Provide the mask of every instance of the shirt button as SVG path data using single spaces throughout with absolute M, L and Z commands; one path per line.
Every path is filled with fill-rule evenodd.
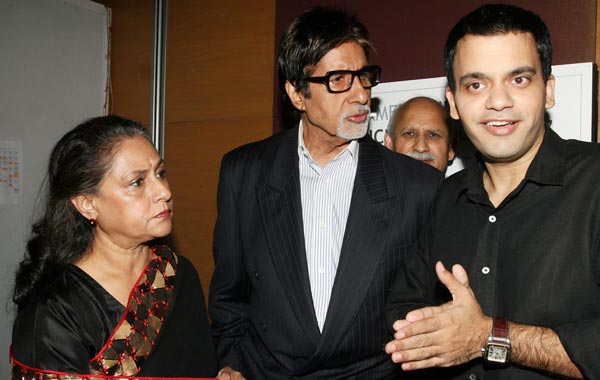
M 472 373 L 468 375 L 468 379 L 471 380 L 477 380 L 477 375 L 473 373 Z
M 496 217 L 494 215 L 490 215 L 488 219 L 490 221 L 488 222 L 494 223 L 496 221 Z
M 320 268 L 319 266 L 318 271 L 319 274 L 323 274 L 324 272 L 324 270 L 321 266 Z
M 326 226 L 325 222 L 320 222 L 319 227 L 322 229 L 324 229 Z
M 489 274 L 490 270 L 490 268 L 486 266 L 487 267 L 483 267 L 482 269 L 482 273 L 485 274 Z

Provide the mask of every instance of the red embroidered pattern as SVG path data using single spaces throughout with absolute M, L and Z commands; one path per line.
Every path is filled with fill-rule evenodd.
M 48 371 L 29 367 L 15 360 L 11 351 L 10 360 L 12 367 L 12 380 L 216 380 L 216 378 L 186 378 L 172 377 L 170 378 L 158 377 L 117 376 L 119 377 L 102 375 L 76 374 L 72 374 L 53 371 Z
M 137 374 L 150 354 L 163 325 L 165 316 L 174 292 L 174 284 L 177 265 L 175 255 L 166 247 L 153 247 L 152 252 L 155 258 L 150 262 L 138 281 L 137 286 L 132 290 L 124 317 L 116 328 L 103 348 L 90 362 L 90 373 L 114 376 L 132 376 Z
M 211 380 L 200 378 L 174 378 L 142 377 L 136 376 L 143 364 L 150 354 L 162 327 L 175 289 L 174 285 L 177 268 L 177 256 L 166 246 L 152 247 L 153 258 L 139 278 L 137 284 L 131 292 L 125 314 L 102 349 L 90 362 L 90 374 L 75 374 L 44 370 L 30 367 L 15 360 L 11 347 L 10 358 L 13 380 L 104 380 L 108 379 L 123 380 Z

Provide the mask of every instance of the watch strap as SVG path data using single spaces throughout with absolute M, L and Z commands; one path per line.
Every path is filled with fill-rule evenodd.
M 498 316 L 494 316 L 493 319 L 492 334 L 492 338 L 496 338 L 507 339 L 508 337 L 508 322 L 506 318 L 504 317 Z

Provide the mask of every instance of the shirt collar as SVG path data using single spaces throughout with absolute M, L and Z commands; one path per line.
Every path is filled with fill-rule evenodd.
M 563 185 L 567 172 L 567 166 L 565 152 L 563 151 L 564 141 L 557 133 L 550 128 L 546 128 L 543 142 L 537 154 L 529 168 L 526 175 L 526 179 L 537 183 L 551 185 Z
M 298 134 L 298 154 L 300 158 L 304 154 L 312 160 L 312 157 L 308 149 L 305 145 L 303 137 L 303 124 L 301 119 L 299 123 Z M 357 140 L 352 140 L 336 157 L 336 158 L 343 154 L 346 151 L 348 151 L 355 162 L 357 162 L 358 156 L 358 144 Z
M 534 182 L 543 185 L 555 185 L 559 186 L 563 184 L 567 172 L 565 155 L 561 148 L 563 140 L 550 128 L 546 128 L 541 146 L 528 169 L 523 182 Z M 459 194 L 467 194 L 475 199 L 482 197 L 487 198 L 487 194 L 483 186 L 483 175 L 484 165 L 481 157 L 478 153 L 476 164 L 466 170 L 465 175 L 462 181 L 461 190 Z

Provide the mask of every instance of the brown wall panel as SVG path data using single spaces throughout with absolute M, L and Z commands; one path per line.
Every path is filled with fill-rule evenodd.
M 205 0 L 203 1 L 170 1 L 168 13 L 167 71 L 166 78 L 166 114 L 170 122 L 178 122 L 202 119 L 225 119 L 233 117 L 256 115 L 271 115 L 273 70 L 272 58 L 274 41 L 274 0 L 244 1 L 229 1 Z M 243 124 L 236 128 L 246 128 Z
M 275 5 L 273 0 L 244 1 L 220 0 L 184 1 L 170 0 L 168 11 L 165 104 L 165 158 L 176 205 L 172 239 L 179 252 L 192 260 L 199 272 L 206 294 L 213 269 L 212 238 L 216 214 L 216 193 L 220 160 L 225 153 L 237 146 L 270 135 L 272 131 L 272 105 L 274 30 Z
M 212 255 L 212 237 L 216 215 L 216 189 L 221 158 L 225 152 L 245 143 L 268 137 L 271 133 L 272 119 L 270 113 L 265 116 L 245 116 L 196 121 L 188 123 L 168 124 L 165 135 L 165 152 L 168 175 L 174 197 L 174 229 L 172 235 L 174 249 L 192 260 L 199 273 L 206 294 L 214 265 Z M 247 126 L 243 130 L 239 126 Z
M 111 105 L 110 112 L 139 121 L 148 126 L 151 114 L 152 78 L 152 49 L 153 27 L 153 1 L 143 0 L 95 0 L 111 9 L 112 13 L 110 70 L 112 87 Z

